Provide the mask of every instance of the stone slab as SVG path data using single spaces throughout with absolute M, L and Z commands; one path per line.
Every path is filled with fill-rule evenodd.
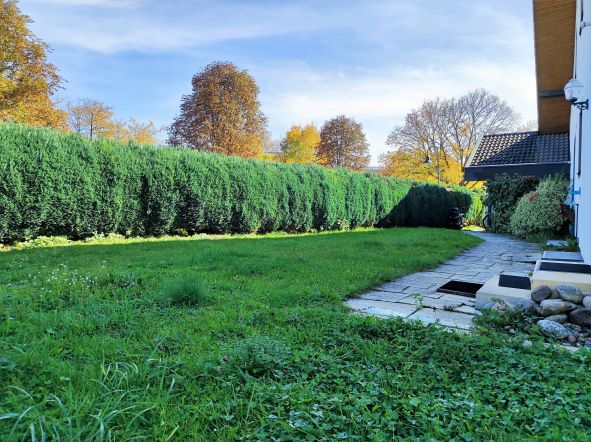
M 564 240 L 548 240 L 546 244 L 547 246 L 558 247 L 567 247 L 568 245 L 568 241 Z
M 424 307 L 446 310 L 446 307 L 455 308 L 464 305 L 463 301 L 455 300 L 448 300 L 441 298 L 433 298 L 423 297 L 422 302 Z M 416 305 L 419 305 L 419 301 L 415 298 L 409 296 L 398 301 L 401 303 Z
M 345 304 L 357 311 L 362 313 L 373 314 L 380 316 L 397 317 L 406 317 L 415 312 L 417 307 L 409 304 L 404 304 L 374 300 L 369 300 L 356 298 L 347 300 Z
M 531 298 L 531 294 L 530 290 L 519 289 L 503 287 L 499 286 L 499 274 L 489 279 L 480 290 L 476 293 L 475 304 L 476 309 L 482 310 L 487 304 L 494 303 L 496 298 L 503 301 L 510 305 L 521 305 L 525 307 L 533 305 Z
M 471 329 L 473 316 L 471 315 L 461 313 L 427 309 L 422 309 L 417 311 L 408 317 L 409 320 L 419 320 L 425 324 L 439 323 L 444 326 L 467 330 Z
M 406 284 L 395 282 L 391 282 L 393 283 L 387 283 L 380 286 L 376 288 L 376 290 L 385 291 L 389 291 L 397 293 L 401 292 L 408 287 L 408 284 Z
M 371 291 L 364 294 L 360 296 L 361 299 L 370 300 L 389 302 L 397 302 L 409 295 L 405 293 L 398 293 L 382 291 Z

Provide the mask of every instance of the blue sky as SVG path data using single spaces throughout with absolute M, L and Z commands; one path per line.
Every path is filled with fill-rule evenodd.
M 178 111 L 181 96 L 189 92 L 191 76 L 213 60 L 228 60 L 249 71 L 255 78 L 261 90 L 260 99 L 273 138 L 280 138 L 291 125 L 312 122 L 319 124 L 342 112 L 362 123 L 371 146 L 372 164 L 377 164 L 378 155 L 386 150 L 385 141 L 389 131 L 403 120 L 406 113 L 427 98 L 459 95 L 477 87 L 485 87 L 509 102 L 522 116 L 524 121 L 536 119 L 535 80 L 531 0 L 372 0 L 346 1 L 216 0 L 21 0 L 20 8 L 34 20 L 33 31 L 54 48 L 49 60 L 57 65 L 67 82 L 59 97 L 65 101 L 84 97 L 100 100 L 114 107 L 117 117 L 153 121 L 158 125 L 168 125 Z

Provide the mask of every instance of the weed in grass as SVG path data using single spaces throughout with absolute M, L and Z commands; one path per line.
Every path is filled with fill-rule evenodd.
M 412 295 L 411 293 L 411 298 L 416 301 L 418 310 L 422 310 L 424 307 L 424 299 L 421 293 L 413 293 Z
M 183 276 L 168 281 L 160 293 L 160 299 L 163 303 L 175 306 L 196 307 L 207 305 L 210 301 L 209 293 L 207 287 L 201 278 L 191 275 L 189 276 Z
M 286 366 L 289 353 L 289 349 L 282 341 L 266 336 L 255 335 L 246 338 L 237 342 L 229 347 L 223 358 L 223 372 L 237 370 L 244 374 L 256 377 L 260 377 L 274 374 Z
M 496 300 L 496 307 L 482 310 L 481 315 L 474 317 L 474 324 L 482 329 L 483 333 L 487 330 L 502 331 L 510 328 L 516 330 L 520 330 L 528 333 L 536 319 L 530 315 L 528 315 L 523 307 L 519 306 L 511 307 L 503 301 Z

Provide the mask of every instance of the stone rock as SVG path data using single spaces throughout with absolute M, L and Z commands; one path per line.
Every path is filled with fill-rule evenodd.
M 531 298 L 534 302 L 539 303 L 544 300 L 549 299 L 552 295 L 552 290 L 549 286 L 545 285 L 542 285 L 535 288 L 531 291 Z
M 548 299 L 561 299 L 559 294 L 558 293 L 554 288 L 552 291 L 552 294 L 550 298 Z
M 575 335 L 571 335 L 569 336 L 568 337 L 568 341 L 572 344 L 576 343 L 577 341 L 577 337 L 573 336 Z
M 584 296 L 582 303 L 585 308 L 591 308 L 591 296 L 587 295 L 589 296 Z
M 546 336 L 551 337 L 558 339 L 563 339 L 567 338 L 570 334 L 568 330 L 563 326 L 557 322 L 551 321 L 545 319 L 537 322 L 538 327 L 539 327 L 541 332 Z
M 570 285 L 557 285 L 554 289 L 561 299 L 578 304 L 582 303 L 583 297 L 582 293 L 580 289 L 574 286 Z
M 576 309 L 577 307 L 575 303 L 563 300 L 559 300 L 549 299 L 541 302 L 540 305 L 540 314 L 543 316 L 548 316 L 562 314 Z
M 560 324 L 564 324 L 567 322 L 568 318 L 569 317 L 565 314 L 558 314 L 556 315 L 552 315 L 545 318 L 547 320 L 556 322 Z
M 538 305 L 532 302 L 532 303 L 529 304 L 523 307 L 523 310 L 524 314 L 531 316 L 539 315 L 538 309 Z
M 591 309 L 587 308 L 579 308 L 569 313 L 569 317 L 570 321 L 581 326 L 587 327 L 591 327 Z

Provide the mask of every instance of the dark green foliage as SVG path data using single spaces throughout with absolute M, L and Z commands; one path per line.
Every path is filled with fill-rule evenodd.
M 456 207 L 464 214 L 467 222 L 478 224 L 482 215 L 482 203 L 478 194 L 459 188 L 448 188 L 432 185 L 414 185 L 393 211 L 395 225 L 415 226 L 444 227 L 449 227 L 451 210 Z
M 502 176 L 490 182 L 487 187 L 487 195 L 484 202 L 485 205 L 493 208 L 492 225 L 491 231 L 501 233 L 510 233 L 510 224 L 511 218 L 519 200 L 524 195 L 535 190 L 539 182 L 539 178 L 531 176 L 523 177 L 514 177 Z
M 232 233 L 267 232 L 278 230 L 302 232 L 314 230 L 320 231 L 360 227 L 404 225 L 447 226 L 450 209 L 456 206 L 466 213 L 468 222 L 479 222 L 480 195 L 460 188 L 451 190 L 368 174 L 311 166 L 278 164 L 196 152 L 180 148 L 155 148 L 102 139 L 91 141 L 76 135 L 11 124 L 0 124 L 0 238 L 4 243 L 44 236 L 65 236 L 74 240 L 96 234 L 115 233 L 127 235 L 154 236 L 177 232 L 188 234 L 200 232 Z

